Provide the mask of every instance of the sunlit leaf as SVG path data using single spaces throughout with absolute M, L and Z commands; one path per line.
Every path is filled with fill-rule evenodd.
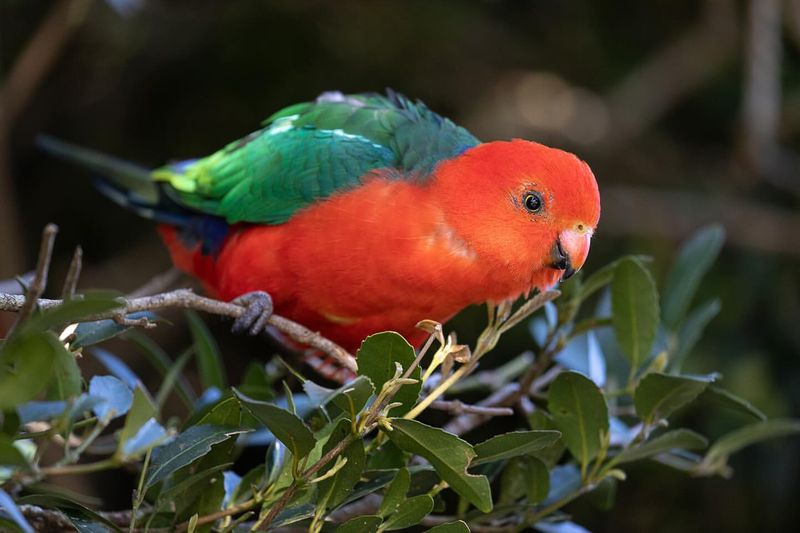
M 362 343 L 358 351 L 358 371 L 359 375 L 368 377 L 374 386 L 376 394 L 380 391 L 383 385 L 395 375 L 397 362 L 406 370 L 416 358 L 414 349 L 403 337 L 394 332 L 382 332 L 367 337 Z M 416 402 L 421 388 L 421 382 L 401 386 L 392 401 L 402 403 L 390 412 L 394 415 L 402 415 L 411 409 Z M 415 368 L 410 377 L 419 380 L 420 376 L 419 368 Z
M 387 434 L 397 446 L 404 450 L 421 456 L 429 461 L 439 475 L 459 494 L 483 512 L 489 512 L 492 508 L 492 499 L 487 477 L 468 474 L 467 469 L 471 461 L 476 455 L 474 449 L 466 442 L 457 437 L 438 428 L 431 427 L 414 420 L 393 418 L 389 420 L 394 429 Z
M 649 355 L 659 321 L 658 295 L 655 284 L 649 272 L 636 260 L 628 259 L 620 262 L 615 269 L 612 287 L 612 323 L 617 340 L 633 369 L 637 369 Z
M 567 447 L 581 465 L 586 465 L 597 455 L 601 445 L 601 435 L 608 432 L 609 423 L 606 403 L 600 391 L 593 382 L 581 374 L 574 372 L 564 372 L 555 379 L 550 388 L 549 395 L 549 409 Z

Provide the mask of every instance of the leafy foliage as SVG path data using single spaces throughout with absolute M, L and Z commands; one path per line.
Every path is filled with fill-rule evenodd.
M 0 345 L 0 523 L 5 527 L 31 532 L 27 516 L 33 504 L 84 531 L 111 531 L 117 527 L 107 517 L 64 494 L 52 494 L 42 482 L 64 475 L 125 468 L 139 473 L 125 529 L 175 528 L 193 531 L 248 531 L 293 526 L 315 531 L 382 532 L 417 527 L 440 533 L 463 533 L 472 525 L 551 531 L 583 530 L 560 511 L 574 499 L 587 496 L 602 509 L 610 508 L 626 474 L 620 469 L 635 461 L 654 460 L 697 476 L 730 475 L 729 455 L 762 440 L 800 433 L 800 420 L 767 420 L 760 410 L 720 386 L 720 375 L 682 375 L 682 363 L 720 307 L 716 299 L 692 308 L 695 291 L 721 246 L 722 231 L 711 227 L 689 241 L 668 277 L 668 291 L 660 296 L 643 258 L 626 256 L 584 279 L 578 276 L 563 285 L 560 297 L 545 292 L 517 305 L 507 302 L 489 306 L 488 325 L 471 350 L 430 321 L 420 325 L 432 334 L 424 352 L 418 354 L 398 333 L 384 332 L 365 338 L 358 356 L 358 375 L 338 386 L 316 383 L 281 365 L 252 363 L 238 382 L 228 376 L 217 343 L 198 315 L 188 314 L 193 345 L 172 358 L 147 337 L 113 321 L 87 321 L 92 315 L 119 305 L 109 294 L 88 294 L 28 318 Z M 676 424 L 683 410 L 721 408 L 742 412 L 745 424 L 713 439 Z M 478 364 L 510 327 L 528 321 L 536 349 L 495 368 L 478 371 Z M 154 392 L 120 358 L 98 346 L 116 336 L 140 349 L 162 380 Z M 111 375 L 83 376 L 75 356 L 88 349 Z M 519 405 L 526 416 L 508 416 L 502 433 L 489 424 L 479 438 L 472 430 L 506 412 L 490 410 Z M 245 448 L 258 448 L 264 461 L 244 469 L 240 458 Z M 186 364 L 195 356 L 201 388 L 197 391 L 185 377 Z M 454 400 L 483 393 L 490 396 L 476 408 Z M 90 461 L 84 452 L 100 442 L 107 455 Z M 41 453 L 53 440 L 63 444 L 60 457 Z M 173 396 L 182 402 L 183 412 L 167 406 Z

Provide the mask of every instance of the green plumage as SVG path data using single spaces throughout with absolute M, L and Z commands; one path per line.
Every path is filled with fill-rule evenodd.
M 163 188 L 179 205 L 224 218 L 228 223 L 245 222 L 275 224 L 285 222 L 298 210 L 335 192 L 357 187 L 361 178 L 372 169 L 391 168 L 400 171 L 392 174 L 402 179 L 424 179 L 439 161 L 456 156 L 479 141 L 466 130 L 432 112 L 421 102 L 412 103 L 402 96 L 390 91 L 387 96 L 372 94 L 359 95 L 323 94 L 316 101 L 290 106 L 266 120 L 263 128 L 205 158 L 166 166 L 153 172 L 153 179 L 170 185 Z

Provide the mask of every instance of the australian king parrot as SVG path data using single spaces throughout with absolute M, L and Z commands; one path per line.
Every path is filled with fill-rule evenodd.
M 153 171 L 47 137 L 39 140 L 45 150 L 90 166 L 102 176 L 96 182 L 100 190 L 117 202 L 156 222 L 176 267 L 199 279 L 212 296 L 227 300 L 262 291 L 272 296 L 275 311 L 308 327 L 354 352 L 366 335 L 385 330 L 396 330 L 417 346 L 427 335 L 414 327 L 422 318 L 444 322 L 469 304 L 500 301 L 550 287 L 577 271 L 585 262 L 600 213 L 598 185 L 588 165 L 573 154 L 525 140 L 481 142 L 466 129 L 393 91 L 382 95 L 327 92 L 310 102 L 290 106 L 269 117 L 258 130 L 203 158 L 171 163 Z

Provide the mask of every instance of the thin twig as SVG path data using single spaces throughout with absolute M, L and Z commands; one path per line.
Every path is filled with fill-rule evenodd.
M 62 299 L 66 300 L 71 299 L 74 295 L 76 290 L 82 267 L 82 258 L 83 254 L 81 246 L 76 246 L 65 281 L 62 293 Z
M 120 307 L 114 310 L 85 317 L 84 321 L 93 321 L 106 319 L 125 320 L 125 315 L 140 311 L 174 308 L 191 309 L 236 319 L 245 312 L 245 308 L 237 304 L 221 301 L 198 295 L 188 288 L 139 298 L 119 298 Z M 267 322 L 297 342 L 316 348 L 326 353 L 351 370 L 358 370 L 355 358 L 339 345 L 293 321 L 279 315 L 272 315 Z M 26 299 L 18 295 L 0 294 L 0 311 L 20 312 Z M 38 304 L 41 309 L 52 309 L 62 304 L 63 300 L 38 299 Z M 143 325 L 143 321 L 135 320 L 130 325 Z
M 457 435 L 464 435 L 491 419 L 491 415 L 475 413 L 468 413 L 460 416 L 452 420 L 443 427 L 444 431 Z M 503 407 L 513 405 L 517 400 L 520 388 L 518 383 L 510 383 L 505 386 L 477 404 L 478 407 Z
M 22 302 L 18 310 L 18 315 L 10 331 L 14 331 L 32 312 L 46 287 L 48 274 L 50 265 L 55 237 L 58 231 L 58 227 L 53 224 L 48 224 L 43 230 L 37 265 L 33 280 L 24 297 L 17 297 L 22 298 Z
M 487 416 L 509 416 L 514 414 L 513 409 L 506 407 L 497 407 L 466 404 L 458 400 L 451 400 L 447 401 L 439 400 L 431 403 L 429 407 L 433 409 L 447 412 L 454 415 L 473 414 Z

